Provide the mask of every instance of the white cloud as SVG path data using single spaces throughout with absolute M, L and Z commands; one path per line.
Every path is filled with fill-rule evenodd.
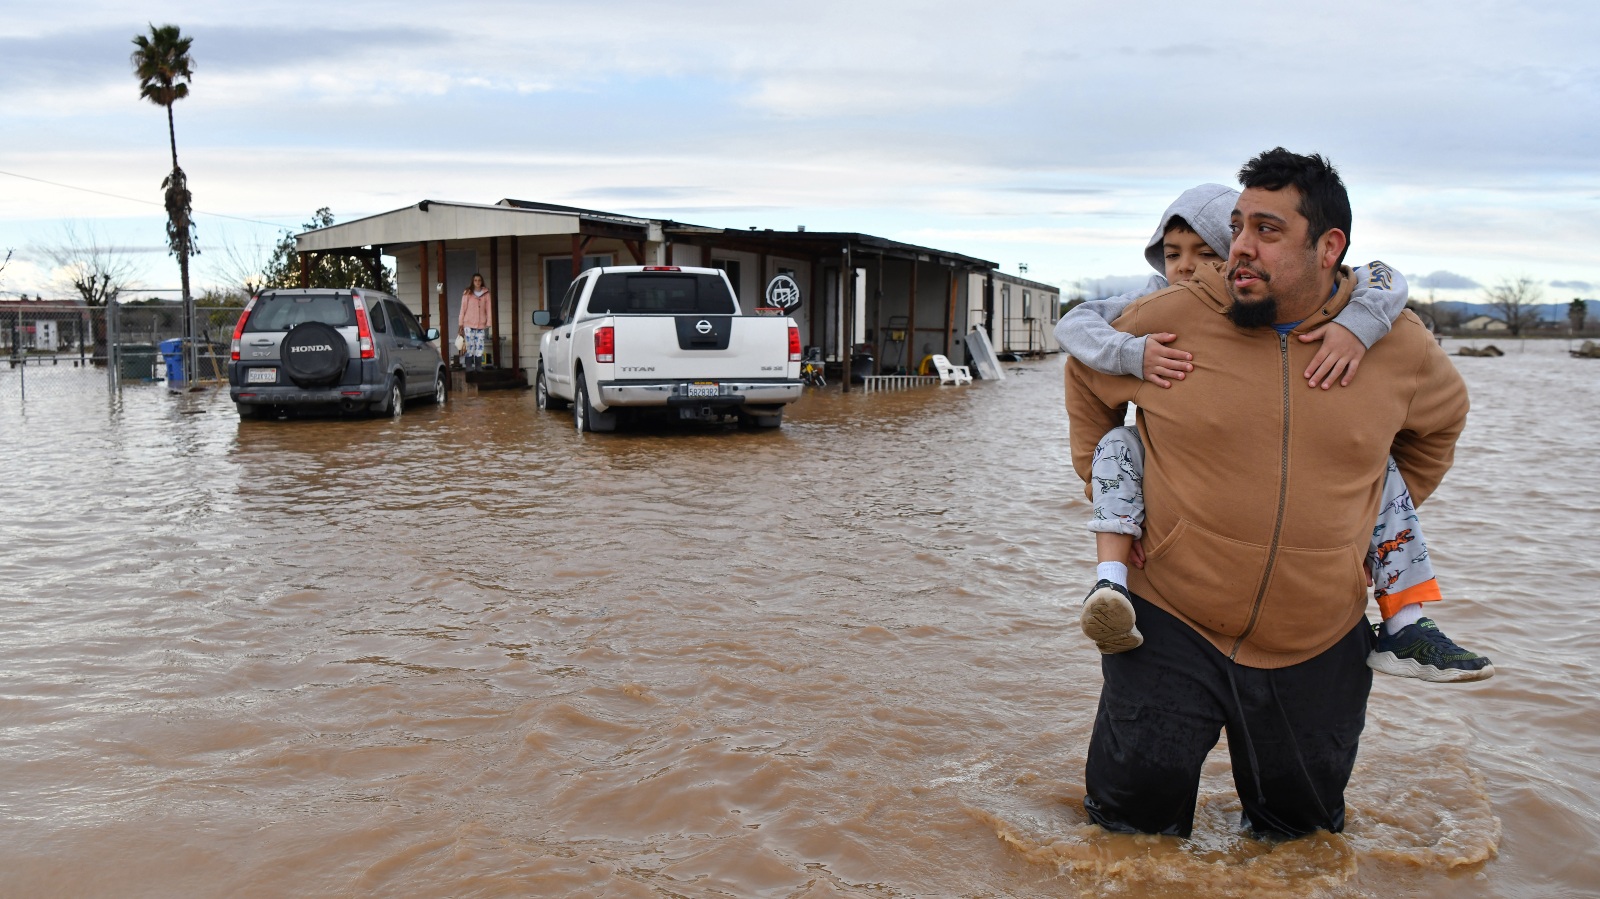
M 1081 296 L 1086 299 L 1102 299 L 1131 293 L 1146 287 L 1151 275 L 1145 275 L 1112 275 L 1079 279 L 1071 284 L 1068 292 L 1070 296 Z
M 1600 266 L 1583 236 L 1600 232 L 1600 167 L 1592 109 L 1600 108 L 1600 70 L 1592 61 L 1588 7 L 1573 0 L 1527 7 L 1361 1 L 1335 5 L 1242 0 L 1223 11 L 1203 4 L 1164 9 L 1158 30 L 1145 11 L 1084 0 L 1021 2 L 980 9 L 952 2 L 818 0 L 804 8 L 706 0 L 671 20 L 644 0 L 590 6 L 493 0 L 455 4 L 448 18 L 417 2 L 237 6 L 176 0 L 162 14 L 196 37 L 194 93 L 176 107 L 178 147 L 201 210 L 297 224 L 322 204 L 345 218 L 432 198 L 489 202 L 508 196 L 645 212 L 664 207 L 707 217 L 702 223 L 872 231 L 999 261 L 1029 260 L 1031 271 L 1069 282 L 1087 271 L 1143 271 L 1139 250 L 1149 222 L 1184 187 L 1226 180 L 1249 155 L 1276 144 L 1328 153 L 1344 172 L 1356 205 L 1355 251 L 1413 271 L 1452 271 L 1481 284 L 1518 269 L 1551 279 L 1600 283 Z M 166 166 L 166 116 L 138 98 L 126 56 L 149 11 L 132 3 L 89 0 L 0 25 L 0 114 L 19 138 L 0 147 L 0 170 L 153 200 Z M 158 210 L 0 177 L 0 247 L 41 221 L 83 216 L 140 217 L 119 239 L 148 244 L 161 225 Z M 1450 47 L 1449 53 L 1408 53 L 1415 46 Z
M 54 295 L 56 279 L 51 269 L 42 266 L 34 260 L 17 252 L 0 275 L 0 296 L 13 296 L 17 294 L 39 295 L 44 294 Z M 4 257 L 4 251 L 0 249 L 0 257 Z
M 1474 279 L 1448 271 L 1439 270 L 1427 275 L 1415 276 L 1409 279 L 1413 287 L 1425 289 L 1463 290 L 1472 289 L 1478 289 L 1483 286 Z

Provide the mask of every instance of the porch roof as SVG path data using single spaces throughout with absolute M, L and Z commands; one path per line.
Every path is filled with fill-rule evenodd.
M 8 312 L 41 313 L 84 312 L 89 308 L 86 302 L 80 298 L 45 299 L 39 298 L 30 299 L 0 299 L 0 310 Z
M 1061 289 L 1057 286 L 1043 282 L 1035 281 L 1015 275 L 1011 275 L 998 271 L 994 274 L 997 280 L 1008 283 L 1050 292 L 1059 293 Z
M 661 241 L 661 226 L 652 220 L 574 208 L 507 200 L 491 205 L 447 201 L 423 200 L 414 205 L 306 232 L 296 235 L 296 252 L 322 253 L 368 247 L 391 250 L 425 241 L 463 240 L 509 236 L 548 236 L 578 234 L 586 236 L 639 241 Z
M 663 232 L 668 239 L 681 243 L 710 245 L 716 248 L 811 259 L 836 258 L 847 246 L 853 254 L 920 261 L 966 268 L 987 270 L 997 268 L 997 263 L 971 256 L 856 232 L 837 232 L 716 229 L 668 221 L 662 223 Z
M 977 270 L 995 270 L 997 262 L 856 232 L 779 231 L 726 229 L 506 197 L 492 205 L 426 199 L 410 206 L 302 233 L 296 236 L 296 250 L 301 253 L 341 252 L 371 247 L 383 253 L 427 241 L 465 240 L 509 236 L 552 236 L 577 234 L 589 237 L 711 246 L 722 249 L 816 260 L 837 256 L 847 247 L 856 255 L 921 261 Z

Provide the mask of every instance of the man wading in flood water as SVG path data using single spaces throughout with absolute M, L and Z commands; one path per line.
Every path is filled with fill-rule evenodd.
M 1145 565 L 1128 579 L 1143 645 L 1102 659 L 1103 687 L 1087 759 L 1085 808 L 1092 820 L 1110 830 L 1189 836 L 1203 761 L 1225 727 L 1245 827 L 1260 835 L 1291 837 L 1344 827 L 1344 793 L 1356 756 L 1372 675 L 1366 661 L 1374 636 L 1365 618 L 1365 556 L 1391 453 L 1418 503 L 1432 493 L 1448 469 L 1469 408 L 1464 382 L 1419 321 L 1407 311 L 1362 360 L 1361 377 L 1340 390 L 1311 390 L 1296 382 L 1317 348 L 1293 338 L 1332 320 L 1353 293 L 1351 270 L 1342 265 L 1352 220 L 1346 191 L 1335 169 L 1320 156 L 1299 156 L 1278 147 L 1244 165 L 1225 272 L 1203 265 L 1193 279 L 1135 301 L 1114 325 L 1131 334 L 1170 332 L 1195 358 L 1183 391 L 1164 391 L 1134 377 L 1102 375 L 1072 360 L 1066 370 L 1074 468 L 1089 484 L 1095 445 L 1134 401 L 1145 448 Z

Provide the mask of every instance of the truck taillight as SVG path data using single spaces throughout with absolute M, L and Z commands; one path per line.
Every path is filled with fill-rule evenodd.
M 594 334 L 595 351 L 596 361 L 600 363 L 613 363 L 615 352 L 614 326 L 604 326 L 597 329 Z
M 802 349 L 798 327 L 792 325 L 788 327 L 789 362 L 797 362 L 801 361 L 802 355 Z
M 358 337 L 361 359 L 375 359 L 374 345 L 367 314 L 364 304 L 358 295 L 352 294 L 352 300 L 358 328 Z
M 247 319 L 259 297 L 252 297 L 242 311 L 234 329 L 231 342 L 231 361 L 239 361 L 241 357 L 241 348 L 242 336 Z
M 643 271 L 667 271 L 676 272 L 681 271 L 681 268 L 677 266 L 644 266 Z

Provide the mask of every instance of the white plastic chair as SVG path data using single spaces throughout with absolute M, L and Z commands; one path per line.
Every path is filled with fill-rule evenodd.
M 933 354 L 931 358 L 934 365 L 939 374 L 941 385 L 949 383 L 954 384 L 971 383 L 973 379 L 968 367 L 964 365 L 954 365 L 943 354 Z

